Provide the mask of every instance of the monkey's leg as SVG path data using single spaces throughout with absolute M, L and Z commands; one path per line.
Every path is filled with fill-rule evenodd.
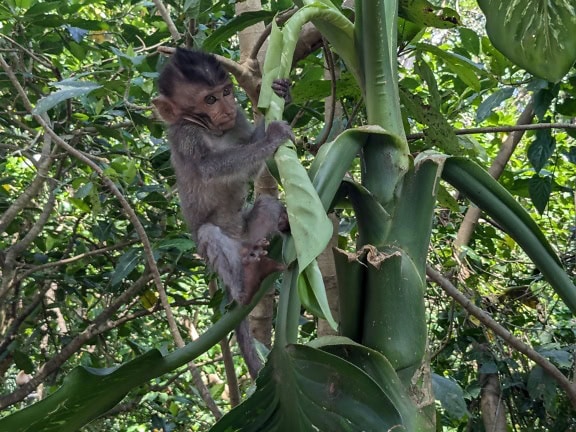
M 289 229 L 288 218 L 285 207 L 278 199 L 268 195 L 261 195 L 256 200 L 252 208 L 245 218 L 246 222 L 246 238 L 249 242 L 256 243 L 267 238 L 272 234 L 280 232 L 287 232 Z
M 201 226 L 197 232 L 197 243 L 198 253 L 206 260 L 209 265 L 219 276 L 228 288 L 233 299 L 245 304 L 246 302 L 244 291 L 243 273 L 244 275 L 242 252 L 244 249 L 241 242 L 227 235 L 218 226 L 208 223 Z
M 250 302 L 255 293 L 257 292 L 263 280 L 269 275 L 275 272 L 281 271 L 285 269 L 284 265 L 268 257 L 266 249 L 269 243 L 265 238 L 255 243 L 245 244 L 242 250 L 243 276 L 244 291 L 246 298 L 246 303 Z

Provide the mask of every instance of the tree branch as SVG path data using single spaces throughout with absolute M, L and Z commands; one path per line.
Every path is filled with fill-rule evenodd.
M 6 62 L 3 56 L 0 54 L 0 64 L 6 73 L 21 98 L 26 109 L 38 123 L 43 127 L 46 132 L 54 141 L 59 146 L 67 152 L 91 168 L 100 178 L 118 200 L 132 224 L 142 243 L 145 257 L 159 295 L 161 302 L 166 314 L 168 324 L 173 337 L 178 347 L 184 346 L 184 342 L 180 334 L 165 291 L 158 268 L 155 261 L 150 241 L 141 222 L 133 209 L 121 192 L 112 180 L 104 174 L 104 171 L 95 163 L 85 155 L 69 144 L 58 135 L 54 131 L 41 115 L 33 113 L 33 107 L 26 93 L 10 67 Z
M 539 123 L 537 124 L 516 125 L 510 126 L 482 127 L 477 128 L 461 129 L 454 130 L 455 135 L 464 135 L 488 133 L 513 132 L 520 131 L 535 130 L 558 129 L 576 129 L 576 124 L 568 123 Z M 410 141 L 421 139 L 426 136 L 426 132 L 421 132 L 407 135 L 407 139 Z
M 157 8 L 159 13 L 167 25 L 168 28 L 174 42 L 178 42 L 181 39 L 182 35 L 180 34 L 171 18 L 168 10 L 160 0 L 152 0 Z
M 506 342 L 509 346 L 522 353 L 538 365 L 555 380 L 556 380 L 560 387 L 564 389 L 573 407 L 576 408 L 576 385 L 570 382 L 555 365 L 532 348 L 512 335 L 509 331 L 499 324 L 485 312 L 474 304 L 464 295 L 446 278 L 440 273 L 427 264 L 426 273 L 429 278 L 440 286 L 447 294 L 453 298 L 467 311 Z

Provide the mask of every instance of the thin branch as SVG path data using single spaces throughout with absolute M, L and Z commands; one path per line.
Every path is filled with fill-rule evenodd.
M 576 124 L 568 123 L 539 123 L 537 124 L 519 125 L 507 126 L 485 127 L 453 130 L 456 135 L 464 135 L 490 133 L 511 132 L 533 130 L 558 129 L 576 129 Z M 421 132 L 407 135 L 407 139 L 410 141 L 425 138 L 427 132 Z
M 85 330 L 73 337 L 71 341 L 63 347 L 55 356 L 51 358 L 39 368 L 35 376 L 27 383 L 10 394 L 0 396 L 0 410 L 5 408 L 23 399 L 35 389 L 39 385 L 52 373 L 59 369 L 64 362 L 78 351 L 81 346 L 94 337 L 112 328 L 115 324 L 110 319 L 119 309 L 145 287 L 153 275 L 146 273 L 133 283 L 133 285 L 126 290 L 114 300 L 112 304 L 101 312 Z
M 249 55 L 249 59 L 257 59 L 258 54 L 264 43 L 269 36 L 272 28 L 272 24 L 268 24 L 265 28 L 261 33 L 259 38 L 254 44 Z M 298 8 L 294 7 L 294 8 L 288 10 L 281 13 L 276 19 L 276 24 L 280 25 L 284 24 L 291 16 L 295 14 Z
M 178 31 L 174 23 L 171 18 L 168 10 L 160 0 L 153 0 L 154 3 L 158 10 L 158 11 L 165 22 L 166 23 L 171 35 L 174 42 L 178 42 L 182 36 Z
M 192 381 L 194 385 L 199 392 L 202 398 L 206 404 L 209 409 L 217 420 L 222 417 L 222 413 L 216 403 L 209 390 L 207 386 L 204 382 L 201 375 L 199 367 L 192 361 L 187 364 L 189 370 L 192 377 Z M 190 321 L 188 326 L 191 339 L 194 339 L 194 334 L 198 335 L 196 329 L 193 323 Z
M 91 168 L 102 180 L 112 193 L 118 200 L 136 231 L 142 243 L 145 257 L 159 295 L 161 302 L 166 314 L 168 325 L 178 347 L 184 346 L 184 342 L 180 334 L 165 291 L 158 268 L 155 261 L 150 241 L 143 226 L 135 212 L 122 193 L 111 179 L 105 175 L 103 170 L 95 163 L 85 155 L 62 139 L 50 126 L 41 115 L 33 113 L 33 109 L 32 105 L 20 83 L 10 67 L 6 62 L 3 56 L 0 54 L 0 65 L 5 71 L 10 80 L 20 96 L 27 110 L 52 138 L 57 145 L 61 147 L 67 152 Z
M 525 355 L 537 364 L 554 379 L 556 380 L 560 387 L 564 389 L 573 407 L 576 408 L 576 385 L 570 382 L 562 372 L 552 363 L 532 348 L 512 335 L 509 331 L 499 324 L 485 312 L 474 304 L 464 295 L 446 278 L 440 273 L 427 264 L 426 273 L 429 278 L 440 286 L 447 294 L 453 298 L 467 311 L 506 342 L 509 346 Z
M 125 242 L 102 248 L 86 252 L 75 256 L 44 264 L 32 267 L 28 269 L 24 272 L 18 277 L 17 282 L 19 282 L 34 273 L 54 267 L 57 267 L 75 262 L 89 257 L 95 255 L 104 254 L 104 253 L 123 248 L 131 245 L 137 243 L 137 240 L 131 240 Z
M 0 300 L 3 300 L 14 285 L 14 278 L 16 274 L 15 268 L 17 263 L 17 259 L 36 238 L 42 230 L 49 219 L 56 201 L 56 192 L 53 186 L 54 180 L 51 179 L 48 183 L 52 186 L 49 189 L 48 198 L 43 207 L 41 214 L 21 240 L 8 248 L 5 257 L 3 265 L 2 284 L 0 288 Z
M 508 135 L 502 144 L 496 157 L 493 161 L 488 171 L 492 177 L 498 180 L 508 162 L 524 134 L 525 131 L 515 131 Z M 461 224 L 453 244 L 457 259 L 460 261 L 460 255 L 464 246 L 468 245 L 482 211 L 477 206 L 469 206 L 467 211 Z M 533 102 L 529 102 L 519 117 L 515 126 L 530 125 L 534 117 Z
M 225 370 L 226 378 L 228 386 L 230 402 L 232 407 L 237 406 L 241 400 L 238 381 L 235 371 L 235 366 L 229 344 L 227 338 L 223 338 L 219 343 L 221 348 Z M 212 279 L 209 283 L 208 287 L 211 295 L 214 295 L 218 289 L 216 280 Z
M 49 148 L 46 152 L 46 145 L 42 152 L 38 165 L 36 177 L 34 179 L 27 188 L 0 217 L 0 233 L 4 232 L 8 226 L 24 207 L 29 204 L 32 199 L 37 196 L 40 190 L 48 178 L 49 171 L 55 159 L 55 149 L 50 153 Z

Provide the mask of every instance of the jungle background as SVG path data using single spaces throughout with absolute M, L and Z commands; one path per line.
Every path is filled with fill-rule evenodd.
M 7 0 L 0 5 L 0 382 L 2 417 L 51 395 L 76 365 L 106 369 L 126 362 L 154 347 L 168 350 L 196 338 L 223 315 L 222 302 L 180 216 L 164 127 L 151 108 L 156 78 L 172 47 L 182 44 L 202 48 L 249 67 L 236 97 L 250 114 L 259 79 L 254 60 L 264 61 L 266 27 L 279 12 L 279 21 L 290 17 L 292 2 L 123 1 L 89 0 L 61 1 Z M 486 431 L 483 417 L 495 401 L 508 429 L 516 431 L 575 430 L 572 405 L 551 369 L 574 379 L 575 318 L 523 251 L 490 217 L 478 215 L 464 196 L 442 182 L 434 217 L 428 264 L 444 276 L 432 274 L 425 295 L 428 330 L 428 354 L 434 378 L 438 430 Z M 573 279 L 575 263 L 576 74 L 574 68 L 556 84 L 529 75 L 494 48 L 484 29 L 484 17 L 475 1 L 441 1 L 458 14 L 450 26 L 414 30 L 406 20 L 398 28 L 398 62 L 404 125 L 413 155 L 434 148 L 447 125 L 458 134 L 444 143 L 443 152 L 472 159 L 486 168 L 531 213 Z M 206 430 L 253 388 L 233 339 L 225 339 L 188 365 L 133 389 L 122 402 L 81 430 L 164 431 Z M 293 100 L 283 114 L 296 132 L 298 154 L 307 168 L 322 145 L 346 129 L 366 123 L 362 97 L 350 73 L 313 26 L 303 29 L 291 73 Z M 353 214 L 345 208 L 331 215 L 336 228 L 332 244 L 350 249 L 358 233 Z M 250 317 L 256 336 L 269 347 L 275 298 L 272 291 Z M 300 335 L 302 342 L 330 332 L 327 323 L 302 309 Z M 335 270 L 329 253 L 319 260 L 328 292 L 333 288 Z M 460 303 L 439 286 L 444 279 L 461 290 Z M 526 347 L 548 360 L 544 367 L 525 356 Z M 275 184 L 265 177 L 255 187 L 274 190 Z M 159 275 L 166 292 L 157 292 L 152 279 Z M 469 300 L 487 315 L 460 305 Z M 349 176 L 359 176 L 358 163 L 350 167 Z M 145 257 L 151 252 L 158 268 L 152 268 Z M 523 126 L 539 123 L 548 125 L 538 130 Z M 352 10 L 335 1 L 351 19 Z M 498 331 L 495 321 L 510 333 Z M 166 314 L 173 314 L 176 330 Z

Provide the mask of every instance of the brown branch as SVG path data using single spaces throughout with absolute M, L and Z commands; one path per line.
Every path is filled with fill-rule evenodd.
M 33 242 L 42 230 L 44 226 L 48 221 L 54 207 L 56 199 L 56 194 L 53 179 L 48 182 L 50 186 L 47 200 L 43 207 L 41 214 L 21 240 L 8 248 L 5 257 L 3 265 L 2 281 L 2 285 L 0 289 L 0 300 L 3 300 L 14 285 L 14 278 L 16 274 L 16 263 L 17 257 L 21 255 L 24 250 Z
M 194 385 L 199 392 L 202 398 L 206 404 L 209 409 L 217 420 L 222 417 L 222 413 L 216 403 L 203 379 L 199 369 L 193 361 L 192 361 L 187 364 L 189 370 L 192 377 L 192 381 Z M 196 329 L 193 323 L 190 321 L 188 324 L 189 331 L 191 339 L 194 339 L 194 334 L 198 335 Z
M 521 353 L 536 363 L 558 383 L 560 387 L 564 389 L 573 407 L 576 408 L 576 385 L 570 382 L 562 372 L 552 363 L 532 348 L 512 335 L 509 331 L 499 324 L 485 312 L 474 304 L 464 295 L 446 278 L 440 273 L 427 264 L 426 273 L 429 278 L 440 286 L 447 294 L 453 298 L 467 311 L 498 336 L 504 340 L 509 346 Z
M 177 42 L 181 39 L 182 35 L 178 31 L 174 23 L 171 18 L 168 10 L 160 0 L 153 0 L 153 1 L 165 23 L 166 23 L 173 40 Z
M 37 170 L 37 175 L 27 188 L 0 217 L 0 233 L 4 232 L 8 226 L 25 206 L 36 196 L 37 196 L 48 177 L 49 171 L 55 159 L 55 149 L 50 153 L 50 145 L 45 143 L 43 150 L 42 150 Z
M 90 251 L 71 257 L 48 263 L 36 266 L 30 268 L 25 271 L 18 277 L 17 282 L 20 282 L 27 277 L 34 273 L 54 267 L 57 267 L 68 264 L 87 258 L 91 256 L 102 254 L 129 246 L 133 244 L 137 243 L 137 240 L 131 240 L 129 241 L 110 246 Z
M 511 133 L 502 144 L 496 157 L 493 161 L 488 171 L 493 178 L 498 179 L 504 170 L 505 167 L 521 139 L 524 135 L 525 130 L 519 130 Z M 466 212 L 455 239 L 453 246 L 457 256 L 461 253 L 462 247 L 468 245 L 474 231 L 476 225 L 481 214 L 481 210 L 475 206 L 470 206 Z M 521 126 L 530 125 L 534 117 L 533 103 L 529 102 L 519 117 L 516 126 Z
M 488 133 L 515 132 L 520 131 L 535 130 L 558 129 L 576 129 L 576 124 L 568 123 L 539 123 L 537 124 L 518 125 L 508 126 L 484 127 L 454 130 L 455 135 L 464 135 Z M 424 132 L 406 135 L 409 141 L 425 138 L 426 133 Z
M 112 328 L 114 324 L 110 319 L 118 310 L 140 291 L 153 277 L 150 273 L 146 273 L 136 280 L 132 286 L 126 290 L 107 308 L 103 310 L 85 330 L 78 334 L 53 357 L 41 366 L 35 376 L 27 383 L 10 394 L 0 396 L 0 410 L 5 408 L 23 399 L 35 389 L 39 385 L 52 373 L 59 369 L 64 362 L 80 349 L 80 347 L 94 337 Z
M 66 142 L 57 134 L 54 131 L 41 115 L 33 113 L 33 107 L 25 92 L 14 73 L 1 54 L 0 57 L 0 65 L 4 70 L 20 96 L 27 110 L 38 123 L 43 127 L 47 134 L 51 136 L 55 143 L 67 152 L 91 168 L 100 178 L 118 200 L 136 231 L 142 243 L 145 257 L 156 287 L 163 307 L 165 311 L 169 328 L 178 347 L 184 346 L 184 342 L 180 334 L 165 291 L 158 268 L 155 261 L 150 241 L 143 226 L 135 212 L 122 193 L 110 178 L 105 175 L 103 170 L 95 163 L 85 155 Z

